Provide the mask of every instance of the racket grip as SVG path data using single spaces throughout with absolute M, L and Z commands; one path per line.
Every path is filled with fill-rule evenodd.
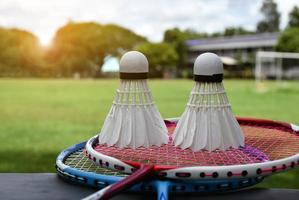
M 102 200 L 107 200 L 113 197 L 122 191 L 141 181 L 142 181 L 153 174 L 152 172 L 154 171 L 154 166 L 152 165 L 143 165 L 143 166 L 131 175 L 125 178 L 124 178 L 118 182 L 103 189 L 91 195 L 84 199 L 85 200 L 93 200 L 97 199 Z
M 143 166 L 131 175 L 114 184 L 104 192 L 103 196 L 99 199 L 102 200 L 107 200 L 111 198 L 120 192 L 143 180 L 150 176 L 154 170 L 154 166 L 152 165 L 143 165 Z
M 112 185 L 105 187 L 106 188 L 100 190 L 100 191 L 94 193 L 82 199 L 83 200 L 96 200 L 101 199 L 101 198 L 104 194 L 111 186 Z

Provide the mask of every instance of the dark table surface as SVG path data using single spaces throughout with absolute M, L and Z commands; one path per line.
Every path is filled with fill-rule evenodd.
M 27 173 L 0 173 L 0 200 L 13 200 L 17 199 L 28 200 L 32 200 L 49 199 L 54 200 L 81 199 L 96 191 L 97 190 L 67 183 L 58 178 L 56 174 L 48 173 L 35 173 L 31 174 Z M 263 199 L 276 200 L 299 199 L 299 190 L 287 189 L 264 189 L 257 187 L 237 192 L 221 194 L 199 195 L 200 194 L 170 196 L 170 199 L 194 199 L 207 200 L 211 199 L 216 200 L 223 199 L 231 200 L 238 199 L 247 200 L 252 199 L 256 200 Z M 140 199 L 144 200 L 151 199 L 155 199 L 155 194 L 147 194 L 122 194 L 112 199 L 114 200 L 121 199 Z

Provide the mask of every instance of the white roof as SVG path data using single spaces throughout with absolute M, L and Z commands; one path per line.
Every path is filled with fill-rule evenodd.
M 228 65 L 236 65 L 237 64 L 237 60 L 231 57 L 220 57 L 221 60 L 223 64 Z
M 210 50 L 229 49 L 238 49 L 251 48 L 268 47 L 272 47 L 276 45 L 279 35 L 279 33 L 261 33 L 263 34 L 242 35 L 226 37 L 210 38 L 191 40 L 186 41 L 186 43 L 191 51 L 206 51 Z

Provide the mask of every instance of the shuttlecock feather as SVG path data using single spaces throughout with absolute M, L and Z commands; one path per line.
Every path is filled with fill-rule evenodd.
M 153 101 L 152 95 L 147 83 L 148 62 L 145 56 L 139 52 L 132 51 L 123 55 L 120 61 L 120 84 L 115 97 L 110 111 L 104 122 L 101 132 L 99 135 L 99 144 L 107 144 L 109 147 L 114 145 L 121 148 L 128 147 L 132 148 L 143 147 L 148 147 L 154 145 L 159 146 L 168 142 L 167 128 L 162 118 Z
M 185 110 L 180 119 L 174 132 L 173 139 L 174 144 L 184 149 L 189 148 L 194 151 L 205 150 L 212 151 L 217 149 L 222 150 L 227 150 L 230 148 L 237 148 L 240 146 L 244 146 L 244 135 L 236 119 L 233 115 L 222 81 L 223 77 L 223 66 L 221 60 L 216 54 L 210 53 L 206 53 L 199 56 L 196 60 L 194 66 L 194 74 L 195 84 L 191 92 L 188 103 Z

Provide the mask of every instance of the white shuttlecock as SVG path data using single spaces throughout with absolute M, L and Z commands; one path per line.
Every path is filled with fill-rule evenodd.
M 222 82 L 223 76 L 223 65 L 220 58 L 216 54 L 210 53 L 205 53 L 198 56 L 194 64 L 194 76 L 195 84 L 193 88 L 186 108 L 180 119 L 174 132 L 173 139 L 174 144 L 184 149 L 189 148 L 194 151 L 205 150 L 212 151 L 217 149 L 222 150 L 227 150 L 230 148 L 237 148 L 240 146 L 244 146 L 244 136 L 239 124 L 233 114 Z
M 151 93 L 147 83 L 148 67 L 148 62 L 146 57 L 142 53 L 135 51 L 130 51 L 123 55 L 120 61 L 120 85 L 118 89 L 111 109 L 105 121 L 100 134 L 99 135 L 99 143 L 111 146 L 115 145 L 121 148 L 128 147 L 132 148 L 143 147 L 148 147 L 153 145 L 160 146 L 168 142 L 167 128 L 162 118 L 153 101 Z

